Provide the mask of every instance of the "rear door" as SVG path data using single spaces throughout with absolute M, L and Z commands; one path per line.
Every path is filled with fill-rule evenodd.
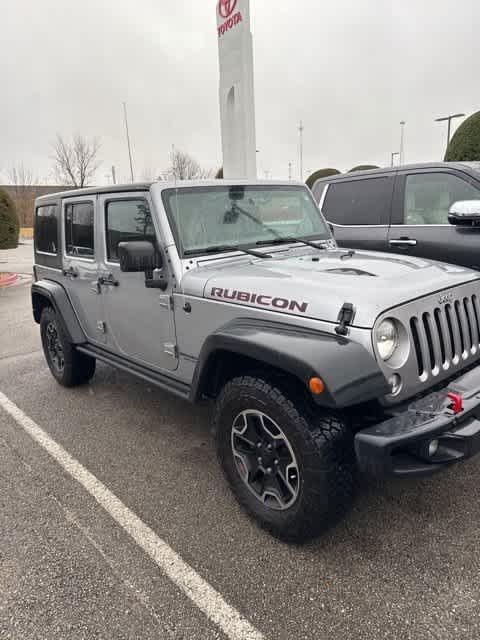
M 95 222 L 96 216 L 96 195 L 92 195 L 62 200 L 63 265 L 62 271 L 64 286 L 89 342 L 100 344 L 106 343 L 105 330 L 101 297 L 101 292 L 97 285 L 98 277 L 98 260 L 99 246 Z
M 390 220 L 395 174 L 391 173 L 383 176 L 373 176 L 334 181 L 330 182 L 322 195 L 320 202 L 320 207 L 328 222 L 332 225 L 337 243 L 341 246 L 368 250 L 387 251 L 388 224 Z
M 396 253 L 402 253 L 480 269 L 480 232 L 477 228 L 457 227 L 448 224 L 448 215 L 451 205 L 455 202 L 463 200 L 480 200 L 480 185 L 468 174 L 452 169 L 435 169 L 400 171 L 397 179 L 392 216 L 392 225 L 389 231 L 389 250 Z

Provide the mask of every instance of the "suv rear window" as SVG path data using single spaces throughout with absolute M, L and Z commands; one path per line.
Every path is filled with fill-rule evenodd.
M 78 203 L 67 204 L 65 208 L 65 243 L 67 255 L 90 258 L 94 256 L 94 206 L 93 202 L 82 202 Z
M 35 221 L 35 246 L 37 251 L 56 255 L 58 252 L 58 231 L 57 208 L 56 204 L 37 207 Z
M 356 225 L 388 225 L 389 221 L 393 187 L 393 178 L 385 177 L 357 180 L 333 182 L 329 186 L 323 206 L 322 211 L 328 221 L 336 224 L 349 226 Z

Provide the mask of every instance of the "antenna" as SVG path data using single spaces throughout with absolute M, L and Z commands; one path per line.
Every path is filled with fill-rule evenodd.
M 299 127 L 300 149 L 300 181 L 303 182 L 303 135 L 304 129 L 303 122 L 301 119 Z
M 176 153 L 175 144 L 172 144 L 172 163 L 175 188 L 177 185 L 177 174 Z
M 124 116 L 127 142 L 129 158 L 131 178 L 132 184 L 134 181 L 132 154 L 130 139 L 129 132 L 127 112 L 127 107 L 126 102 L 123 102 Z

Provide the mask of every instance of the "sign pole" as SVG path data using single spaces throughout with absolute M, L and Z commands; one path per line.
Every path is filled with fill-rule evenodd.
M 250 24 L 250 0 L 217 0 L 216 4 L 220 78 L 219 91 L 224 178 L 257 179 L 255 110 L 254 79 L 253 41 Z

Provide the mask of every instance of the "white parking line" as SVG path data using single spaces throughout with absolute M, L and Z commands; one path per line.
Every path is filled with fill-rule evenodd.
M 36 442 L 56 460 L 67 473 L 79 483 L 130 536 L 140 548 L 144 550 L 157 565 L 184 594 L 216 625 L 232 640 L 263 640 L 264 636 L 256 629 L 190 566 L 164 541 L 90 472 L 67 452 L 63 447 L 56 442 L 29 417 L 0 391 L 0 405 L 17 423 Z

